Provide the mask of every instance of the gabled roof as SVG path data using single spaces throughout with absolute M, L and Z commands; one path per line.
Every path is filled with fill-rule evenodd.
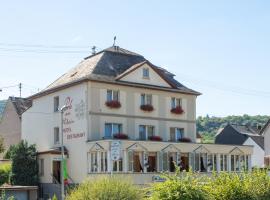
M 118 79 L 121 74 L 125 73 L 131 70 L 137 66 L 147 62 L 172 88 L 166 88 L 169 89 L 173 89 L 179 92 L 196 95 L 200 95 L 200 93 L 190 89 L 180 83 L 174 79 L 174 75 L 163 68 L 155 66 L 147 60 L 141 55 L 119 47 L 117 46 L 112 46 L 86 58 L 73 68 L 59 78 L 42 91 L 32 96 L 33 98 L 40 95 L 45 94 L 53 90 L 68 86 L 74 84 L 84 81 L 90 80 L 95 81 L 103 81 L 119 84 L 125 84 Z M 146 84 L 128 83 L 135 85 L 142 85 L 146 87 L 150 87 L 151 86 Z
M 264 149 L 264 137 L 260 134 L 260 130 L 256 127 L 254 127 L 246 125 L 229 124 L 222 129 L 220 129 L 216 135 L 216 138 L 219 137 L 218 142 L 216 143 L 221 144 L 244 144 L 245 141 L 249 138 L 250 138 L 259 146 L 263 149 Z M 226 133 L 229 133 L 227 132 L 235 132 L 239 135 L 234 135 L 233 137 L 229 137 Z M 223 136 L 222 139 L 218 135 Z M 226 134 L 225 135 L 221 135 L 221 134 Z
M 24 111 L 28 109 L 32 105 L 32 101 L 28 99 L 24 98 L 16 97 L 9 97 L 8 100 L 1 100 L 0 103 L 0 120 L 3 117 L 7 103 L 10 101 L 13 105 L 18 115 L 21 116 Z
M 270 118 L 265 125 L 263 127 L 260 132 L 261 135 L 263 135 L 265 131 L 270 124 Z

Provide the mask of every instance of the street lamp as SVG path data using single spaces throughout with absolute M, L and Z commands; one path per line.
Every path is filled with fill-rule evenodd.
M 65 199 L 65 195 L 64 180 L 64 173 L 63 175 L 64 167 L 64 151 L 63 136 L 64 138 L 63 129 L 63 113 L 69 108 L 67 107 L 69 106 L 65 105 L 60 109 L 61 115 L 61 124 L 60 122 L 61 128 L 61 199 L 63 200 Z

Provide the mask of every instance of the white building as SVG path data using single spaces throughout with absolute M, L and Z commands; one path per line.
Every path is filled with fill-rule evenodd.
M 87 177 L 94 177 L 108 173 L 122 174 L 129 177 L 137 184 L 143 184 L 151 182 L 156 178 L 159 172 L 175 170 L 174 163 L 180 166 L 181 170 L 187 170 L 191 167 L 195 171 L 205 172 L 218 171 L 239 171 L 243 169 L 250 169 L 253 146 L 231 145 L 201 144 L 196 143 L 196 99 L 199 93 L 186 87 L 175 80 L 173 74 L 162 68 L 155 66 L 142 56 L 119 47 L 114 46 L 86 58 L 75 67 L 54 82 L 42 91 L 30 97 L 33 101 L 33 105 L 23 114 L 22 127 L 23 138 L 36 145 L 39 152 L 40 172 L 40 180 L 42 184 L 48 186 L 55 182 L 59 181 L 60 167 L 60 154 L 59 150 L 60 132 L 60 119 L 59 106 L 68 105 L 68 109 L 64 114 L 64 144 L 66 149 L 68 170 L 71 182 L 79 183 Z M 111 161 L 111 145 L 113 141 L 120 141 L 120 158 L 116 161 Z

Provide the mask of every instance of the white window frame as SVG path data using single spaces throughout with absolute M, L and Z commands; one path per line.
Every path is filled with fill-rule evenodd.
M 141 93 L 141 105 L 152 105 L 152 94 L 147 94 L 143 93 L 142 95 Z
M 153 132 L 152 136 L 155 136 L 155 126 L 151 125 L 139 125 L 139 139 L 142 140 L 143 140 L 140 136 L 140 127 L 144 127 L 145 129 L 145 133 L 146 139 L 144 140 L 148 140 L 149 136 L 149 129 L 152 128 L 153 128 Z
M 54 112 L 58 112 L 59 110 L 60 101 L 59 96 L 55 96 L 53 101 L 54 105 L 53 103 L 54 107 Z
M 60 143 L 60 131 L 59 127 L 54 127 L 54 145 L 59 145 Z M 56 139 L 58 136 L 58 142 Z
M 141 77 L 149 79 L 150 75 L 150 73 L 149 68 L 143 68 L 142 70 L 142 74 L 143 76 Z
M 176 108 L 178 106 L 182 106 L 182 99 L 180 98 L 172 97 L 171 100 L 171 108 Z
M 108 123 L 106 122 L 104 126 L 104 138 L 113 138 L 113 136 L 114 134 L 118 134 L 118 133 L 113 133 L 114 126 L 119 126 L 119 133 L 121 133 L 123 132 L 123 124 L 119 123 Z M 111 132 L 109 137 L 106 136 L 106 125 L 111 125 Z
M 120 95 L 120 94 L 119 90 L 114 90 L 108 89 L 106 94 L 108 95 L 106 97 L 107 101 L 119 101 Z
M 176 142 L 178 141 L 177 134 L 177 130 L 183 130 L 182 135 L 179 139 L 183 138 L 184 136 L 184 128 L 175 127 L 171 127 L 170 130 L 170 140 Z M 174 140 L 171 140 L 171 129 L 174 129 Z

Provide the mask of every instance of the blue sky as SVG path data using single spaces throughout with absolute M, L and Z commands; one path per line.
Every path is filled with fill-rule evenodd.
M 99 50 L 111 46 L 115 35 L 117 36 L 117 45 L 141 54 L 155 64 L 166 68 L 175 74 L 179 81 L 189 87 L 203 93 L 197 100 L 197 115 L 211 115 L 220 116 L 245 114 L 256 115 L 270 115 L 270 107 L 268 103 L 270 99 L 270 66 L 270 25 L 270 2 L 261 0 L 255 1 L 242 0 L 196 1 L 160 1 L 154 0 L 142 1 L 83 1 L 79 0 L 73 1 L 51 1 L 18 1 L 1 1 L 0 12 L 0 87 L 23 83 L 23 96 L 27 96 L 46 86 L 91 53 L 91 46 L 96 45 Z M 0 99 L 6 98 L 10 95 L 19 96 L 17 87 L 3 89 Z

